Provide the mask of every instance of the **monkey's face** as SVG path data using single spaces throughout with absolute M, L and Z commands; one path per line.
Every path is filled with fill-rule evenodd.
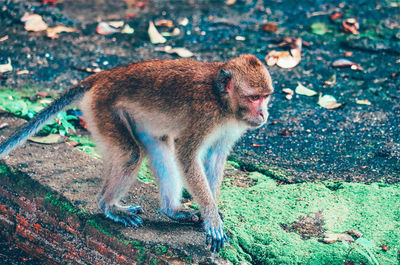
M 270 100 L 270 96 L 273 92 L 273 88 L 271 78 L 267 69 L 254 55 L 243 55 L 227 62 L 225 67 L 220 73 L 217 82 L 219 89 L 227 100 L 231 111 L 235 114 L 237 119 L 243 121 L 254 129 L 259 127 L 266 123 L 268 116 L 268 104 Z
M 237 114 L 238 118 L 242 120 L 246 123 L 252 128 L 256 128 L 260 127 L 265 124 L 269 115 L 268 110 L 268 104 L 270 100 L 270 95 L 271 91 L 256 89 L 247 86 L 244 88 L 239 88 L 238 95 L 238 107 Z

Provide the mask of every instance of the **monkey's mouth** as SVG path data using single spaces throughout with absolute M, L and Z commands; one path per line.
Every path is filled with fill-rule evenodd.
M 256 129 L 264 125 L 266 121 L 266 120 L 261 121 L 247 120 L 246 121 L 250 126 L 251 127 L 253 128 L 251 129 Z

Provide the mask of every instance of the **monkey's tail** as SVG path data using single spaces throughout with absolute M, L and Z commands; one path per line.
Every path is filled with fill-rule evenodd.
M 11 151 L 19 145 L 23 143 L 28 138 L 33 135 L 51 118 L 66 107 L 83 97 L 84 93 L 89 89 L 86 86 L 79 84 L 73 87 L 72 87 L 64 92 L 61 97 L 55 100 L 15 132 L 12 136 L 2 143 L 0 145 L 0 158 L 5 156 Z

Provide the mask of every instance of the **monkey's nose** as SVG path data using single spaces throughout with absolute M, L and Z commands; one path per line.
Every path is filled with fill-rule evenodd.
M 264 114 L 262 111 L 260 111 L 257 113 L 260 117 L 261 116 L 262 119 L 264 120 L 265 119 Z

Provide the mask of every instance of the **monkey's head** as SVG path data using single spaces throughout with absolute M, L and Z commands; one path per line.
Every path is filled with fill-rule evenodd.
M 252 128 L 258 128 L 266 123 L 268 116 L 268 103 L 273 92 L 273 87 L 270 75 L 265 66 L 253 55 L 243 55 L 227 62 L 223 65 L 217 80 L 217 87 L 226 108 L 235 115 L 236 119 L 244 122 Z

